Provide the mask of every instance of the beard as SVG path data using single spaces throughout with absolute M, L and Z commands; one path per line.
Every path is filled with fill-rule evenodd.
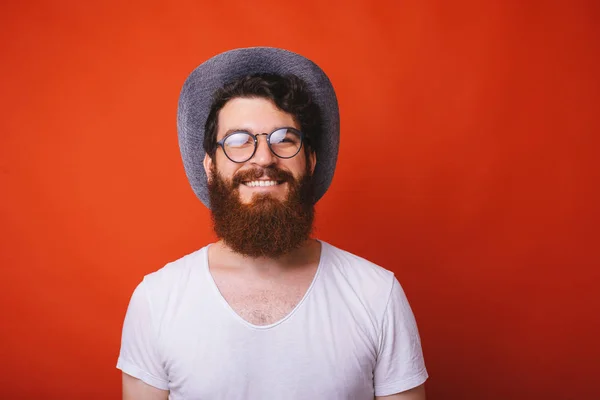
M 212 219 L 216 235 L 229 247 L 237 253 L 254 258 L 263 257 L 278 258 L 300 247 L 309 237 L 313 227 L 314 211 L 312 175 L 308 169 L 298 180 L 290 173 L 275 167 L 270 167 L 239 172 L 229 182 L 218 173 L 213 162 L 211 179 L 208 185 Z M 265 176 L 280 183 L 287 182 L 288 192 L 285 200 L 274 199 L 270 194 L 254 194 L 249 204 L 242 203 L 240 199 L 239 186 L 245 182 Z

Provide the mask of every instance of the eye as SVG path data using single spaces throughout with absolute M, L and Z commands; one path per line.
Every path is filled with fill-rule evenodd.
M 224 142 L 225 146 L 232 148 L 238 148 L 250 145 L 253 145 L 253 137 L 245 132 L 237 132 L 232 134 L 231 134 L 226 138 Z
M 300 142 L 300 135 L 297 133 L 287 128 L 283 128 L 273 132 L 270 136 L 270 142 L 272 145 L 283 144 L 291 144 L 298 145 Z

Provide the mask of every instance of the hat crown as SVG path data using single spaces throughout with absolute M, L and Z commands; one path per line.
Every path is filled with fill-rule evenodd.
M 305 81 L 314 101 L 320 107 L 322 124 L 321 136 L 314 143 L 317 159 L 317 163 L 313 176 L 315 188 L 315 203 L 323 196 L 331 184 L 337 160 L 339 144 L 339 109 L 334 89 L 328 77 L 318 65 L 305 57 L 284 49 L 269 47 L 250 47 L 230 50 L 212 57 L 193 70 L 185 81 L 180 94 L 179 101 L 177 124 L 180 150 L 186 174 L 194 192 L 205 205 L 210 208 L 207 177 L 203 165 L 205 154 L 203 143 L 205 134 L 204 130 L 215 92 L 229 82 L 244 76 L 262 73 L 270 73 L 280 75 L 295 75 Z

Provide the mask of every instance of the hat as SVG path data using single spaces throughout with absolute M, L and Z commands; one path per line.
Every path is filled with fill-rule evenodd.
M 320 108 L 322 123 L 321 137 L 316 138 L 311 143 L 316 153 L 317 162 L 313 176 L 315 203 L 325 194 L 333 178 L 339 147 L 339 115 L 337 99 L 331 82 L 319 66 L 301 55 L 282 49 L 267 47 L 250 47 L 231 50 L 214 56 L 197 67 L 187 78 L 180 93 L 177 124 L 180 151 L 187 177 L 195 194 L 210 209 L 207 178 L 203 165 L 205 154 L 203 146 L 206 121 L 212 104 L 215 91 L 234 80 L 248 75 L 260 73 L 269 73 L 281 75 L 296 75 L 306 83 L 314 101 Z

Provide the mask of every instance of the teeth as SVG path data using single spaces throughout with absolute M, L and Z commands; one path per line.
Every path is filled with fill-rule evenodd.
M 254 181 L 248 182 L 247 181 L 246 186 L 253 187 L 259 187 L 272 186 L 277 185 L 277 182 L 275 181 L 264 181 L 260 180 L 262 181 Z

